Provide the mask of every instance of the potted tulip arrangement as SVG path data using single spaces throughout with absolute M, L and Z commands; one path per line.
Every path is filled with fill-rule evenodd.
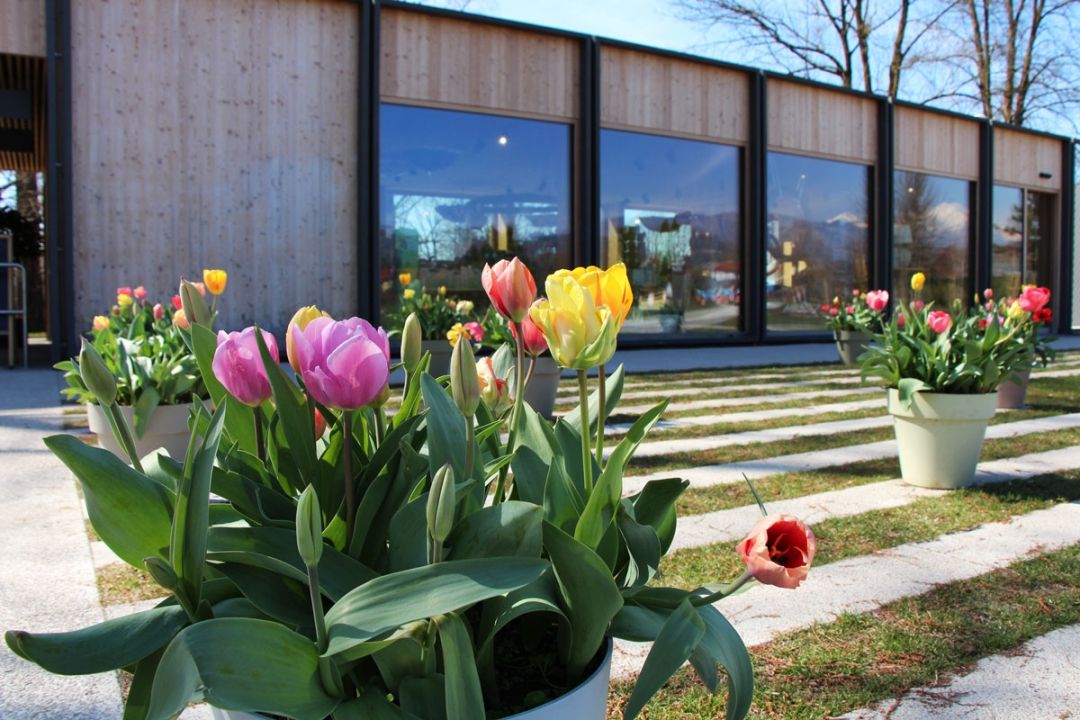
M 997 387 L 1017 370 L 1030 364 L 1033 348 L 1017 326 L 1007 327 L 993 316 L 988 323 L 979 309 L 966 311 L 958 298 L 950 311 L 938 310 L 916 298 L 895 310 L 891 319 L 875 337 L 877 343 L 860 356 L 863 377 L 876 377 L 888 390 L 888 408 L 894 419 L 902 476 L 908 484 L 939 488 L 963 487 L 973 480 L 987 426 L 997 407 Z
M 438 378 L 448 373 L 450 356 L 454 342 L 459 333 L 468 331 L 474 341 L 482 340 L 482 331 L 474 316 L 475 305 L 472 301 L 449 297 L 445 286 L 438 287 L 435 292 L 430 292 L 408 272 L 399 274 L 398 279 L 402 289 L 401 302 L 401 314 L 403 318 L 415 313 L 419 321 L 422 333 L 424 350 L 431 355 L 429 371 Z
M 418 329 L 403 334 L 400 359 L 407 378 L 398 411 L 385 412 L 391 361 L 386 333 L 359 318 L 336 321 L 313 308 L 302 309 L 288 328 L 286 351 L 296 379 L 282 371 L 274 337 L 253 328 L 215 335 L 202 318 L 192 323 L 190 340 L 216 409 L 196 408 L 184 461 L 153 453 L 140 470 L 64 434 L 45 442 L 81 481 L 94 530 L 125 561 L 148 570 L 170 598 L 145 611 L 68 633 L 6 632 L 11 650 L 53 672 L 75 674 L 126 668 L 133 673 L 125 718 L 173 718 L 192 700 L 205 699 L 222 718 L 286 717 L 304 720 L 377 718 L 469 720 L 473 718 L 603 718 L 613 637 L 654 643 L 623 715 L 630 719 L 686 660 L 712 690 L 719 684 L 718 665 L 726 670 L 730 718 L 745 718 L 752 698 L 752 670 L 745 645 L 714 603 L 753 578 L 783 587 L 797 587 L 814 560 L 814 534 L 789 515 L 765 518 L 737 548 L 748 569 L 731 585 L 689 591 L 655 586 L 658 565 L 675 536 L 675 501 L 687 485 L 680 479 L 651 481 L 637 494 L 622 496 L 622 472 L 667 403 L 643 414 L 608 456 L 591 449 L 622 389 L 622 368 L 606 379 L 608 405 L 602 411 L 588 387 L 587 371 L 611 359 L 617 337 L 613 313 L 570 274 L 546 278 L 547 299 L 533 305 L 536 287 L 527 269 L 516 260 L 484 270 L 492 302 L 521 335 L 526 316 L 542 331 L 558 364 L 579 374 L 580 406 L 551 424 L 516 397 L 508 403 L 505 381 L 478 368 L 469 342 L 460 337 L 452 354 L 449 387 L 428 372 L 431 355 L 421 350 Z M 86 385 L 104 394 L 114 378 L 93 346 L 86 343 L 78 367 Z M 487 359 L 522 374 L 523 346 Z M 226 502 L 210 505 L 211 492 Z
M 1023 287 L 1019 296 L 994 301 L 992 288 L 983 291 L 983 303 L 977 307 L 981 327 L 996 320 L 1009 329 L 1015 328 L 1017 340 L 1031 348 L 1031 364 L 1018 366 L 1012 375 L 999 385 L 997 408 L 1002 409 L 1015 409 L 1023 407 L 1032 364 L 1037 363 L 1045 367 L 1056 355 L 1051 345 L 1055 338 L 1042 332 L 1042 328 L 1052 322 L 1052 311 L 1049 305 L 1051 293 L 1048 288 L 1031 285 Z
M 89 337 L 115 379 L 115 397 L 98 397 L 83 384 L 76 359 L 59 362 L 55 367 L 63 372 L 68 385 L 61 393 L 86 405 L 89 427 L 103 447 L 122 458 L 134 461 L 159 447 L 163 447 L 174 457 L 181 457 L 186 449 L 189 434 L 187 422 L 193 403 L 208 397 L 205 386 L 185 337 L 189 323 L 179 294 L 173 296 L 171 303 L 150 303 L 145 287 L 124 287 L 117 288 L 117 301 L 110 314 L 94 317 Z M 225 289 L 227 277 L 224 270 L 204 270 L 204 282 L 190 285 L 201 295 L 208 292 L 215 300 Z M 118 414 L 123 415 L 132 430 L 131 437 L 117 440 Z
M 822 304 L 819 308 L 819 314 L 824 318 L 826 326 L 832 330 L 838 353 L 844 365 L 850 367 L 856 366 L 859 355 L 871 341 L 874 328 L 880 326 L 881 316 L 888 304 L 889 296 L 888 292 L 883 290 L 874 290 L 864 293 L 855 288 L 848 303 L 842 302 L 839 296 L 834 297 L 832 303 Z

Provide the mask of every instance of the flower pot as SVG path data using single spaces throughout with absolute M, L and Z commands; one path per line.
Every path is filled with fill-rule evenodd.
M 561 370 L 549 354 L 536 358 L 533 373 L 525 392 L 525 401 L 538 413 L 546 418 L 552 418 L 561 376 Z
M 613 643 L 609 638 L 605 656 L 594 672 L 578 687 L 550 702 L 523 712 L 504 717 L 503 720 L 603 720 L 606 715 L 606 707 L 613 650 Z M 225 710 L 211 706 L 212 717 L 216 720 L 267 720 L 267 715 L 246 712 Z
M 176 405 L 164 405 L 157 407 L 151 416 L 147 429 L 141 438 L 134 436 L 137 454 L 141 458 L 157 448 L 165 448 L 171 458 L 184 461 L 190 434 L 187 423 L 192 407 L 192 402 Z M 103 409 L 95 403 L 87 403 L 87 412 L 90 430 L 97 435 L 99 445 L 126 462 L 129 461 L 128 455 L 116 438 Z M 134 411 L 132 406 L 120 406 L 121 412 L 134 433 Z
M 857 331 L 839 330 L 834 333 L 835 342 L 841 360 L 845 366 L 850 367 L 856 366 L 858 357 L 872 341 L 872 337 L 865 333 Z
M 662 330 L 667 333 L 675 333 L 680 332 L 683 318 L 681 314 L 673 313 L 660 313 L 659 320 Z
M 447 340 L 423 340 L 421 346 L 422 352 L 429 352 L 431 355 L 430 363 L 428 372 L 434 377 L 438 377 L 449 373 L 452 348 Z
M 997 407 L 1000 409 L 1018 409 L 1024 407 L 1024 400 L 1030 377 L 1030 368 L 1017 374 L 1019 382 L 1011 380 L 1007 380 L 999 385 L 998 390 L 998 398 Z
M 954 394 L 919 392 L 914 394 L 910 406 L 906 408 L 901 406 L 897 389 L 888 389 L 888 411 L 893 415 L 902 477 L 907 484 L 932 488 L 951 489 L 969 485 L 973 481 L 987 426 L 997 407 L 997 393 L 973 394 Z

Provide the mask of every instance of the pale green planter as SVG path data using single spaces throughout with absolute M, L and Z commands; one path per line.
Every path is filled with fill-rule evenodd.
M 557 397 L 561 374 L 561 369 L 549 355 L 546 354 L 535 359 L 536 366 L 525 392 L 525 400 L 537 413 L 546 418 L 552 418 Z
M 136 452 L 140 458 L 159 448 L 165 448 L 171 457 L 182 462 L 185 457 L 190 435 L 187 423 L 193 406 L 192 402 L 178 405 L 163 405 L 156 408 L 151 416 L 146 431 L 142 437 L 135 437 Z M 96 433 L 99 446 L 111 452 L 125 462 L 130 462 L 129 457 L 117 440 L 101 407 L 95 403 L 88 403 L 86 407 L 90 432 Z M 132 406 L 120 406 L 120 410 L 134 434 L 134 414 Z
M 1019 409 L 1024 407 L 1026 391 L 1030 378 L 1030 368 L 1016 374 L 1018 381 L 1008 380 L 1001 383 L 998 388 L 998 398 L 997 407 L 1000 409 Z
M 431 355 L 429 368 L 428 370 L 429 374 L 436 378 L 445 375 L 449 374 L 450 363 L 452 352 L 452 348 L 448 341 L 444 340 L 423 340 L 421 344 L 421 348 L 423 352 L 429 352 Z
M 834 336 L 839 356 L 844 365 L 848 367 L 856 367 L 858 357 L 872 341 L 872 337 L 864 332 L 841 330 L 835 331 Z
M 897 389 L 888 389 L 888 410 L 893 416 L 902 478 L 906 484 L 929 488 L 952 489 L 968 486 L 973 482 L 987 426 L 997 407 L 997 393 L 973 394 L 954 394 L 919 392 L 914 394 L 909 407 L 901 407 Z

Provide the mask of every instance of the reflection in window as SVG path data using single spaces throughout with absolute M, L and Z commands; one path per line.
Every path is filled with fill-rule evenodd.
M 1053 231 L 1054 226 L 1053 203 L 1053 195 L 1031 191 L 1027 191 L 1027 206 L 1025 249 L 1024 255 L 1025 265 L 1023 283 L 1049 287 L 1053 288 L 1052 273 L 1052 260 L 1054 252 Z
M 1023 234 L 1024 219 L 1023 190 L 1002 186 L 994 186 L 992 200 L 992 288 L 999 298 L 1018 294 L 1022 282 Z
M 966 299 L 969 293 L 970 261 L 970 182 L 912 172 L 898 171 L 895 176 L 893 244 L 893 286 L 897 295 L 906 301 L 910 292 L 910 277 L 916 272 L 924 272 L 928 278 L 922 294 L 924 300 L 947 306 L 956 298 Z
M 732 146 L 604 129 L 601 136 L 601 226 L 605 263 L 626 262 L 635 294 L 635 305 L 622 332 L 731 332 L 740 329 L 740 278 L 739 150 Z
M 767 330 L 772 331 L 797 330 L 821 330 L 821 323 L 814 313 L 819 306 L 837 296 L 848 297 L 853 289 L 867 290 L 869 281 L 868 264 L 869 225 L 868 213 L 869 168 L 862 165 L 770 152 L 768 156 L 768 215 L 766 256 L 767 312 Z
M 571 264 L 570 129 L 568 125 L 487 115 L 383 104 L 380 119 L 380 249 L 381 309 L 384 323 L 394 323 L 400 306 L 400 288 L 394 278 L 405 271 L 429 288 L 446 286 L 449 295 L 483 302 L 480 273 L 482 264 L 517 255 L 529 266 L 540 285 L 552 271 Z

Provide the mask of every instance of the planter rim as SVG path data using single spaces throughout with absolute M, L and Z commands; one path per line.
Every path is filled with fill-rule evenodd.
M 144 436 L 167 434 L 176 431 L 171 423 L 186 419 L 195 403 L 195 399 L 186 403 L 159 405 L 151 415 Z M 97 402 L 89 402 L 85 404 L 88 416 L 97 415 L 102 421 L 98 427 L 108 427 L 104 409 Z M 120 410 L 129 423 L 133 422 L 134 412 L 134 405 L 119 405 Z M 199 398 L 203 405 L 209 409 L 210 399 Z M 187 426 L 185 421 L 184 426 L 184 432 L 187 433 Z
M 996 413 L 998 392 L 961 394 L 920 391 L 913 394 L 910 405 L 906 408 L 900 404 L 899 391 L 895 388 L 888 388 L 888 412 L 894 416 L 935 420 L 950 421 L 988 420 Z

